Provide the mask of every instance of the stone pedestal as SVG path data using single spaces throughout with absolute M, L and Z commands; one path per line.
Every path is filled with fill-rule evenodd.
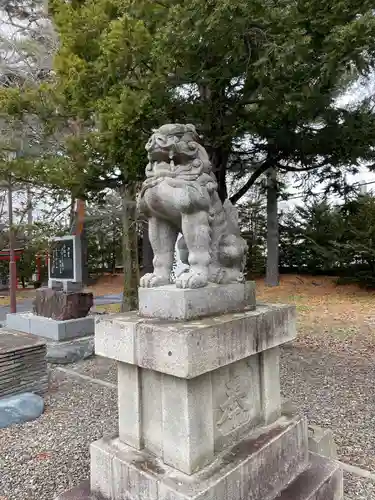
M 36 294 L 33 305 L 33 313 L 38 316 L 49 318 L 60 321 L 82 318 L 87 316 L 93 304 L 93 294 L 80 291 L 81 292 L 67 292 L 45 287 L 36 290 Z
M 335 464 L 318 457 L 309 458 L 306 420 L 298 415 L 283 415 L 281 409 L 279 374 L 279 346 L 295 338 L 295 309 L 290 306 L 261 305 L 254 309 L 251 303 L 243 307 L 241 312 L 228 312 L 227 306 L 222 303 L 222 314 L 190 319 L 170 320 L 172 306 L 151 300 L 158 290 L 140 290 L 141 311 L 146 303 L 151 317 L 142 317 L 135 312 L 98 318 L 96 325 L 95 348 L 97 354 L 118 360 L 119 435 L 109 440 L 99 440 L 91 445 L 91 470 L 90 489 L 86 484 L 76 491 L 79 496 L 73 497 L 71 492 L 58 498 L 102 498 L 108 500 L 275 500 L 342 500 L 342 474 Z M 161 293 L 174 294 L 182 304 L 189 294 L 191 307 L 178 308 L 178 316 L 188 315 L 202 306 L 194 300 L 194 293 L 201 294 L 201 290 L 174 291 L 168 288 Z M 217 287 L 217 295 L 225 296 L 225 285 Z M 230 306 L 235 311 L 237 298 Z
M 247 282 L 224 285 L 210 284 L 206 287 L 198 289 L 180 289 L 172 285 L 163 286 L 158 288 L 139 289 L 139 314 L 146 317 L 176 320 L 187 320 L 220 314 L 255 309 L 255 282 Z

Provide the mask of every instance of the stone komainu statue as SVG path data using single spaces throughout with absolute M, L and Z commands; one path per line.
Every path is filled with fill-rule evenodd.
M 154 255 L 154 272 L 144 276 L 139 284 L 143 287 L 156 287 L 170 283 L 170 275 L 173 263 L 175 245 L 179 232 L 183 235 L 178 241 L 178 245 L 181 261 L 189 265 L 189 269 L 176 278 L 176 286 L 180 288 L 197 288 L 206 286 L 209 282 L 218 283 L 235 283 L 244 281 L 243 272 L 247 246 L 240 234 L 237 213 L 229 199 L 222 204 L 217 191 L 217 183 L 206 151 L 200 142 L 194 125 L 167 124 L 154 131 L 146 146 L 149 162 L 146 168 L 146 177 L 138 200 L 139 208 L 149 219 L 149 236 Z

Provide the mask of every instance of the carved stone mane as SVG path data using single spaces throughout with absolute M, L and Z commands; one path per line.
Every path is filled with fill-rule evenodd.
M 230 283 L 243 281 L 243 269 L 247 245 L 240 235 L 236 210 L 228 199 L 222 205 L 217 190 L 217 184 L 207 152 L 199 141 L 199 137 L 193 125 L 167 124 L 154 131 L 146 146 L 149 162 L 146 168 L 146 176 L 139 199 L 139 208 L 149 219 L 149 235 L 154 254 L 154 272 L 144 276 L 141 280 L 141 287 L 155 287 L 168 284 L 173 263 L 174 249 L 178 234 L 181 232 L 183 236 L 178 243 L 181 261 L 189 265 L 188 271 L 179 276 L 176 281 L 176 286 L 180 288 L 197 288 L 206 286 L 209 282 L 218 283 Z

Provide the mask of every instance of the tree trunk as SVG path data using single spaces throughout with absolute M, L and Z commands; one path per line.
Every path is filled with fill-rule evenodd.
M 228 150 L 222 147 L 217 147 L 212 150 L 211 154 L 211 158 L 212 168 L 217 180 L 218 184 L 218 193 L 220 198 L 222 202 L 228 197 L 226 181 L 226 172 L 229 155 Z
M 135 186 L 127 186 L 122 188 L 122 205 L 123 239 L 123 257 L 124 277 L 123 298 L 121 310 L 123 312 L 131 311 L 138 308 L 138 296 L 139 272 L 138 249 L 138 237 L 136 217 Z
M 266 275 L 266 285 L 271 286 L 279 286 L 279 239 L 278 216 L 278 199 L 277 176 L 277 170 L 273 168 L 269 170 L 267 177 L 267 252 Z
M 88 241 L 87 232 L 84 224 L 81 234 L 79 236 L 81 241 L 82 267 L 82 284 L 86 286 L 89 285 L 89 273 L 88 250 Z
M 70 223 L 71 231 L 73 231 L 73 226 L 75 225 L 76 219 L 76 198 L 75 198 L 72 193 L 71 198 L 69 214 L 69 219 Z

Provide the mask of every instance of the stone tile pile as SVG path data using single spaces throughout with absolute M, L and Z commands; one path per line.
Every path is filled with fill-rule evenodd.
M 47 364 L 45 359 L 46 353 L 46 344 L 44 340 L 22 333 L 4 329 L 0 329 L 0 398 L 7 396 L 28 392 L 32 392 L 41 395 L 46 392 L 48 385 Z

